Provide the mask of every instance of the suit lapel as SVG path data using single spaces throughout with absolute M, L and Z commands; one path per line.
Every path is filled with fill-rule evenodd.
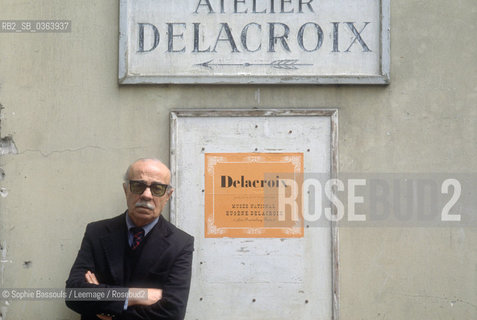
M 110 228 L 110 232 L 102 237 L 101 241 L 109 268 L 115 284 L 123 284 L 124 280 L 124 262 L 125 246 L 127 233 L 125 219 L 125 215 L 123 214 L 113 221 Z

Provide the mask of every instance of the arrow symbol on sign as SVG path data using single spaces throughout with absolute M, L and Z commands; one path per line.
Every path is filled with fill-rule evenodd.
M 243 63 L 212 63 L 213 59 L 202 63 L 196 64 L 197 66 L 201 66 L 206 68 L 213 69 L 213 66 L 239 66 L 243 67 L 258 66 L 268 66 L 272 68 L 279 69 L 295 70 L 303 66 L 313 66 L 313 64 L 298 63 L 298 59 L 289 59 L 275 60 L 269 63 L 251 63 L 247 62 Z

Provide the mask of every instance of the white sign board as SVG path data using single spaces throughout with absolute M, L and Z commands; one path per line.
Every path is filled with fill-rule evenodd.
M 145 83 L 246 83 L 385 84 L 389 82 L 389 0 L 187 0 L 181 1 L 159 0 L 120 0 L 119 82 L 124 84 Z
M 276 163 L 286 153 L 302 155 L 304 172 L 319 172 L 333 177 L 336 173 L 337 110 L 247 110 L 183 111 L 171 112 L 171 162 L 172 180 L 175 190 L 171 203 L 171 222 L 195 237 L 192 281 L 186 319 L 229 320 L 297 319 L 309 320 L 338 318 L 338 293 L 337 272 L 338 268 L 336 231 L 332 223 L 317 227 L 306 221 L 303 234 L 297 237 L 251 234 L 229 234 L 225 237 L 207 237 L 205 219 L 207 183 L 207 157 L 215 159 L 222 153 L 229 169 L 236 153 L 238 161 L 232 168 L 243 167 L 242 163 L 254 153 L 263 160 L 269 155 L 269 161 Z M 225 170 L 232 175 L 234 170 Z M 236 184 L 244 185 L 239 179 Z M 248 197 L 241 202 L 247 203 Z

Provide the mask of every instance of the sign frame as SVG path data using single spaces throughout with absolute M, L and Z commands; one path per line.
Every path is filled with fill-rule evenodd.
M 214 84 L 218 85 L 223 84 L 303 84 L 326 85 L 338 84 L 361 85 L 386 85 L 390 83 L 390 0 L 377 0 L 380 12 L 379 41 L 378 45 L 379 49 L 378 59 L 379 71 L 372 74 L 365 73 L 359 74 L 336 74 L 292 75 L 283 73 L 279 75 L 256 76 L 252 75 L 248 76 L 241 75 L 239 71 L 233 75 L 200 75 L 196 76 L 171 74 L 166 76 L 162 75 L 143 74 L 131 69 L 129 60 L 131 55 L 128 28 L 128 20 L 130 5 L 128 6 L 130 0 L 120 0 L 119 21 L 119 51 L 118 80 L 119 84 Z
M 170 153 L 171 183 L 175 186 L 179 186 L 179 172 L 183 169 L 178 167 L 178 163 L 179 137 L 181 133 L 178 130 L 178 122 L 184 118 L 202 118 L 205 120 L 209 117 L 224 117 L 228 118 L 241 117 L 249 117 L 253 120 L 253 117 L 308 117 L 312 116 L 329 118 L 330 128 L 330 161 L 329 165 L 330 171 L 330 178 L 335 180 L 338 176 L 338 109 L 239 109 L 183 109 L 181 110 L 173 110 L 170 114 Z M 330 221 L 331 267 L 331 280 L 332 294 L 331 319 L 338 320 L 340 307 L 339 304 L 340 299 L 339 284 L 339 242 L 338 225 L 336 221 Z M 180 223 L 177 211 L 179 201 L 178 197 L 172 197 L 170 204 L 170 221 L 176 225 Z M 337 214 L 336 209 L 333 205 L 331 209 L 333 216 Z

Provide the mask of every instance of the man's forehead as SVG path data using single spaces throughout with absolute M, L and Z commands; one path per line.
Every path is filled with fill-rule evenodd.
M 170 176 L 170 171 L 165 165 L 158 161 L 152 160 L 139 160 L 131 165 L 130 172 L 130 179 L 141 178 L 147 178 L 154 179 L 158 181 L 169 182 Z

